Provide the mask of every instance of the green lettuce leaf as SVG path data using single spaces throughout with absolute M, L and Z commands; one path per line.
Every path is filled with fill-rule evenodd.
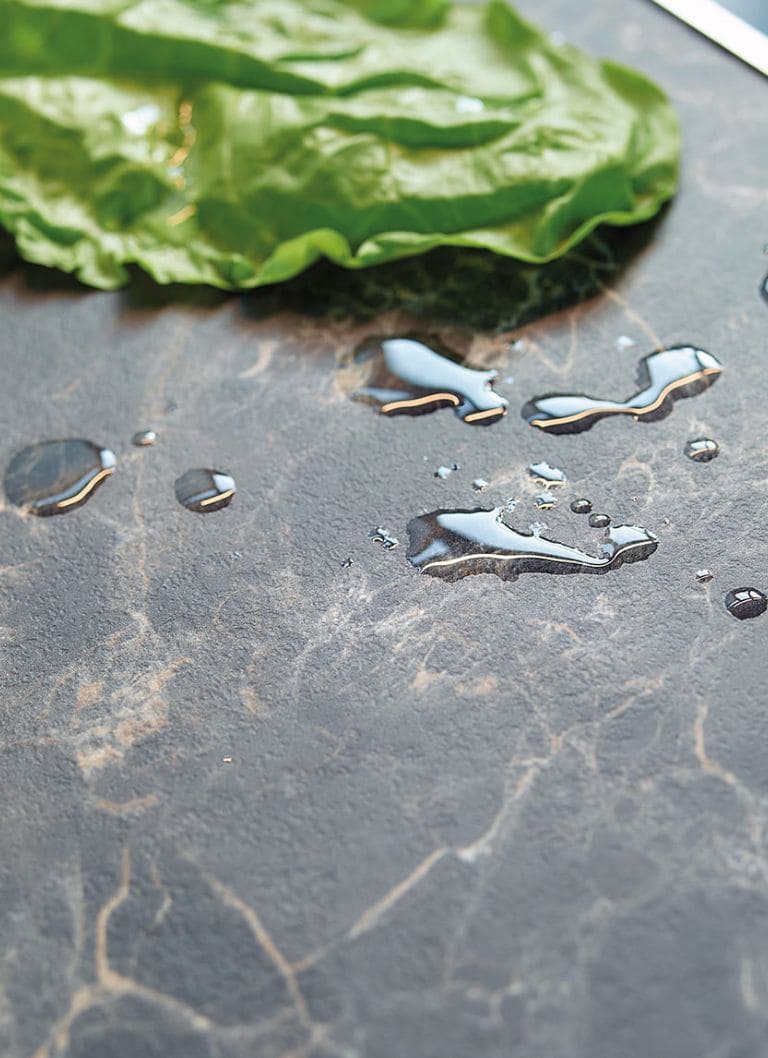
M 321 257 L 358 269 L 444 246 L 481 248 L 536 264 L 561 255 L 601 223 L 628 225 L 651 217 L 675 191 L 680 140 L 675 115 L 661 90 L 638 73 L 554 44 L 500 0 L 480 6 L 450 6 L 449 0 L 76 0 L 0 0 L 0 223 L 13 233 L 23 257 L 71 272 L 90 285 L 109 289 L 127 282 L 126 264 L 138 264 L 160 282 L 207 283 L 227 289 L 254 287 L 292 277 Z

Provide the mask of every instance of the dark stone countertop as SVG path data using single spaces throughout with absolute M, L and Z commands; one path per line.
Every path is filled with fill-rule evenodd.
M 12 263 L 0 285 L 2 320 L 1 459 L 43 437 L 85 436 L 116 449 L 118 472 L 84 508 L 65 517 L 34 519 L 0 507 L 2 798 L 0 1053 L 12 1058 L 749 1058 L 768 1055 L 767 617 L 738 623 L 723 608 L 725 590 L 746 584 L 768 589 L 766 433 L 768 307 L 759 296 L 768 230 L 766 82 L 642 0 L 526 0 L 522 10 L 581 46 L 643 68 L 671 92 L 685 127 L 683 190 L 656 226 L 594 242 L 572 265 L 590 298 L 512 331 L 471 334 L 439 315 L 417 322 L 406 278 L 382 318 L 349 323 L 344 298 L 364 297 L 360 281 L 323 269 L 289 291 L 245 297 L 159 291 L 142 281 L 125 294 L 102 294 Z M 415 574 L 402 547 L 387 553 L 366 538 L 382 522 L 404 541 L 409 517 L 440 506 L 473 506 L 472 477 L 489 478 L 488 506 L 517 495 L 516 525 L 537 519 L 524 467 L 539 458 L 563 467 L 571 480 L 559 507 L 543 516 L 556 536 L 587 547 L 599 537 L 567 507 L 581 493 L 621 521 L 638 521 L 660 536 L 656 555 L 603 577 L 523 576 L 514 584 L 484 574 L 451 584 Z M 363 335 L 419 323 L 510 375 L 511 415 L 486 431 L 465 426 L 450 413 L 388 421 L 340 393 L 333 366 Z M 698 343 L 724 360 L 725 377 L 660 423 L 609 420 L 576 437 L 546 437 L 525 425 L 517 410 L 532 394 L 567 387 L 623 397 L 632 391 L 636 361 L 658 344 Z M 563 267 L 539 277 L 475 256 L 480 281 L 469 303 L 504 302 L 496 320 L 508 324 L 562 304 Z M 173 498 L 173 479 L 196 464 L 232 470 L 239 492 L 229 509 L 204 517 L 186 512 Z M 685 440 L 704 433 L 722 442 L 720 459 L 699 466 L 682 457 Z M 132 433 L 149 426 L 161 434 L 155 448 L 131 448 Z M 439 482 L 433 468 L 456 459 L 463 469 Z M 711 585 L 696 585 L 692 573 L 704 565 L 716 572 Z M 598 250 L 618 266 L 583 265 Z M 621 334 L 637 344 L 617 352 Z

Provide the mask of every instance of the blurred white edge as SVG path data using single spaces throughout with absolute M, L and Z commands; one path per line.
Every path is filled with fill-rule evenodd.
M 740 58 L 768 77 L 768 37 L 760 31 L 713 0 L 652 0 L 658 5 Z

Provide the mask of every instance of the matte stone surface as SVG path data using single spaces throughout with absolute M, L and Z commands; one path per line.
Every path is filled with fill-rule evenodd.
M 116 450 L 117 472 L 81 510 L 45 521 L 0 508 L 1 723 L 0 1052 L 10 1058 L 749 1058 L 768 1055 L 767 618 L 738 623 L 722 606 L 729 587 L 768 585 L 765 452 L 768 305 L 761 299 L 767 202 L 766 82 L 642 0 L 525 0 L 522 9 L 583 47 L 643 67 L 669 89 L 683 116 L 686 155 L 682 193 L 662 220 L 626 246 L 646 245 L 624 268 L 599 274 L 590 300 L 505 334 L 475 334 L 396 310 L 360 323 L 339 317 L 357 280 L 317 272 L 328 289 L 326 315 L 296 312 L 314 277 L 287 293 L 241 298 L 159 291 L 142 282 L 125 294 L 101 294 L 13 264 L 0 284 L 2 318 L 1 459 L 40 439 L 82 435 Z M 488 574 L 450 584 L 418 575 L 404 559 L 408 518 L 440 506 L 494 505 L 516 495 L 515 526 L 537 520 L 528 463 L 543 460 L 565 469 L 569 483 L 546 520 L 557 539 L 595 548 L 603 535 L 568 510 L 573 497 L 658 533 L 660 548 L 649 560 L 599 577 L 528 575 L 509 585 Z M 365 336 L 419 325 L 509 377 L 510 416 L 489 429 L 469 428 L 448 412 L 389 421 L 339 391 L 333 365 Z M 622 397 L 633 391 L 635 363 L 658 344 L 697 343 L 724 361 L 723 378 L 661 422 L 604 421 L 582 436 L 544 436 L 523 423 L 518 410 L 531 395 L 561 388 Z M 176 503 L 172 482 L 189 466 L 216 466 L 235 474 L 239 490 L 230 508 L 203 517 Z M 723 445 L 719 460 L 699 466 L 683 456 L 686 440 L 711 435 Z M 547 271 L 523 285 L 538 308 L 564 301 Z M 523 318 L 524 299 L 513 285 L 496 322 Z M 377 524 L 391 528 L 402 544 L 389 553 L 367 538 Z M 465 300 L 478 304 L 503 292 L 481 281 Z M 156 428 L 157 446 L 135 449 L 132 434 Z M 456 461 L 462 469 L 441 482 L 433 468 Z M 716 574 L 706 586 L 693 578 L 704 565 Z M 470 484 L 477 476 L 491 483 L 480 498 Z M 272 312 L 283 296 L 295 311 Z

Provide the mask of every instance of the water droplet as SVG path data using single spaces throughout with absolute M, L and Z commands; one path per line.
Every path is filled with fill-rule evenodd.
M 132 438 L 132 444 L 139 447 L 152 446 L 158 441 L 158 434 L 153 430 L 149 429 L 147 430 L 139 431 L 134 434 Z
M 571 511 L 578 514 L 589 514 L 592 510 L 592 504 L 590 500 L 586 498 L 577 498 L 572 501 L 570 505 Z
M 607 514 L 601 513 L 590 514 L 588 522 L 591 527 L 596 528 L 605 528 L 611 525 L 611 518 Z
M 624 335 L 620 335 L 616 340 L 615 344 L 617 351 L 621 352 L 636 345 L 636 342 L 631 337 Z
M 547 531 L 549 527 L 547 523 L 536 521 L 537 522 L 530 523 L 528 527 L 531 534 L 536 538 L 540 537 L 543 532 Z
M 649 557 L 658 547 L 656 538 L 643 528 L 635 526 L 618 526 L 610 530 L 598 557 L 556 541 L 545 539 L 535 533 L 527 534 L 512 529 L 502 519 L 502 508 L 490 510 L 440 510 L 413 518 L 408 525 L 409 538 L 408 559 L 420 572 L 453 580 L 469 574 L 492 572 L 504 579 L 513 580 L 523 572 L 574 573 L 604 573 L 626 562 L 638 561 Z
M 740 620 L 755 618 L 763 614 L 768 606 L 768 597 L 756 588 L 745 587 L 731 590 L 725 595 L 725 607 L 735 617 Z
M 138 136 L 145 135 L 153 125 L 157 123 L 162 115 L 160 109 L 156 104 L 148 103 L 121 114 L 121 122 L 126 130 L 132 134 Z
M 697 582 L 702 583 L 707 583 L 714 579 L 714 573 L 708 569 L 704 568 L 696 571 L 694 575 Z
M 553 508 L 557 505 L 558 501 L 557 497 L 551 491 L 544 491 L 535 497 L 534 503 L 539 510 L 549 510 Z
M 518 500 L 514 497 L 509 497 L 506 501 L 504 505 L 504 509 L 506 512 L 510 512 L 514 511 L 518 504 Z
M 489 486 L 489 482 L 482 478 L 477 478 L 472 481 L 472 487 L 474 491 L 480 492 L 485 490 Z
M 368 535 L 371 540 L 381 545 L 385 550 L 391 550 L 395 548 L 399 545 L 399 541 L 390 530 L 380 526 L 371 530 Z
M 549 394 L 534 398 L 523 407 L 521 414 L 529 424 L 552 433 L 574 433 L 587 430 L 602 418 L 617 414 L 628 414 L 637 420 L 654 421 L 664 418 L 672 411 L 673 403 L 679 399 L 696 395 L 709 388 L 722 372 L 722 366 L 715 357 L 703 350 L 688 346 L 681 346 L 652 353 L 640 361 L 638 376 L 639 392 L 621 402 L 600 399 L 581 394 Z
M 22 449 L 12 459 L 5 474 L 4 483 L 5 492 L 10 502 L 34 515 L 45 516 L 66 513 L 82 505 L 114 470 L 116 461 L 113 451 L 83 439 L 64 439 L 41 442 Z
M 455 108 L 458 113 L 480 113 L 485 110 L 485 106 L 482 100 L 474 97 L 462 96 L 458 96 L 455 102 Z
M 341 568 L 351 568 L 353 563 L 351 557 L 346 557 L 340 564 Z
M 688 458 L 697 462 L 708 462 L 714 459 L 719 455 L 720 447 L 718 442 L 709 438 L 700 438 L 687 441 L 684 450 L 685 454 Z
M 560 468 L 551 467 L 547 462 L 533 463 L 528 465 L 528 472 L 538 483 L 556 486 L 565 484 L 567 480 L 565 473 Z
M 377 405 L 382 415 L 419 415 L 449 406 L 466 423 L 488 425 L 506 415 L 508 402 L 491 388 L 498 374 L 496 370 L 479 370 L 465 366 L 458 357 L 443 350 L 439 352 L 421 341 L 411 338 L 377 338 L 366 341 L 356 352 L 353 360 L 347 367 L 363 385 L 356 385 L 351 394 L 352 398 Z
M 231 502 L 236 490 L 235 479 L 225 472 L 206 468 L 195 468 L 187 471 L 175 481 L 175 492 L 178 502 L 191 511 L 202 513 L 210 513 L 227 507 Z
M 450 476 L 453 471 L 452 468 L 444 465 L 441 465 L 435 470 L 434 475 L 437 478 L 444 480 Z

